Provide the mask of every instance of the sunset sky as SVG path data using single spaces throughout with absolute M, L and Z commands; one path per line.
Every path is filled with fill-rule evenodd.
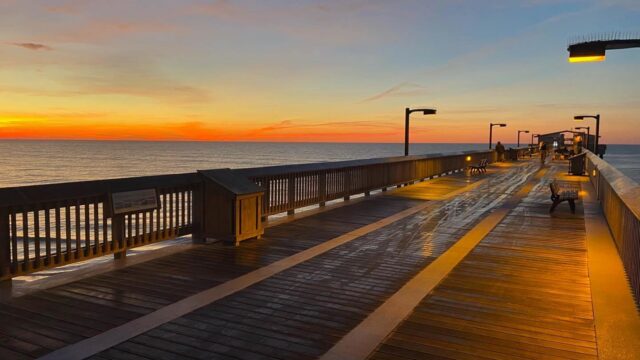
M 413 142 L 486 142 L 489 122 L 508 122 L 508 128 L 495 129 L 495 139 L 514 143 L 517 129 L 547 132 L 579 125 L 571 117 L 579 113 L 601 113 L 603 143 L 640 143 L 640 49 L 609 51 L 605 63 L 568 64 L 566 44 L 578 36 L 616 32 L 640 34 L 640 0 L 431 0 L 343 1 L 261 0 L 246 1 L 110 0 L 53 1 L 0 0 L 0 138 L 83 139 L 403 142 L 403 119 L 405 106 L 432 106 L 438 109 L 437 116 L 414 116 L 412 126 Z

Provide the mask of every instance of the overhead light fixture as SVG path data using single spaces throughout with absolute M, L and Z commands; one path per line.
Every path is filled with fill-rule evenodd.
M 571 63 L 592 62 L 600 62 L 605 60 L 606 50 L 621 49 L 636 47 L 640 47 L 640 39 L 606 39 L 601 37 L 600 39 L 575 43 L 568 47 L 569 55 L 568 61 Z

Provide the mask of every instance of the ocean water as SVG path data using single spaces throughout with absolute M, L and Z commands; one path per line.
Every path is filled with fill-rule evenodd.
M 603 159 L 615 167 L 627 176 L 640 183 L 640 145 L 607 145 L 607 149 Z
M 259 143 L 237 142 L 145 142 L 123 141 L 36 141 L 6 140 L 0 142 L 0 187 L 4 187 L 99 179 L 191 172 L 204 169 L 256 167 L 274 165 L 371 158 L 403 155 L 403 143 Z M 609 145 L 605 159 L 640 183 L 640 145 Z M 486 149 L 487 144 L 431 143 L 411 144 L 411 154 L 421 154 Z

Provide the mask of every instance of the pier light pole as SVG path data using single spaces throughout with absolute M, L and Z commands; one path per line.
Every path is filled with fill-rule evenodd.
M 417 108 L 415 109 L 406 108 L 405 111 L 405 156 L 409 156 L 409 124 L 410 114 L 414 112 L 421 112 L 425 115 L 431 115 L 436 114 L 436 109 Z
M 505 123 L 490 123 L 489 143 L 489 149 L 493 148 L 492 147 L 492 129 L 494 126 L 505 127 L 508 125 Z
M 533 134 L 532 132 L 531 137 L 531 146 L 535 145 L 534 144 L 533 140 L 535 136 L 536 137 L 539 138 L 540 134 Z
M 595 114 L 597 115 L 578 115 L 574 116 L 574 120 L 579 121 L 581 121 L 587 118 L 591 118 L 596 120 L 596 131 L 595 135 L 594 152 L 595 155 L 598 155 L 599 135 L 599 130 L 600 114 Z
M 587 131 L 587 135 L 585 143 L 585 146 L 588 150 L 589 148 L 589 143 L 590 131 L 590 127 L 588 126 L 586 127 L 575 127 L 576 130 L 582 130 L 586 129 Z
M 529 133 L 529 130 L 518 130 L 517 143 L 517 148 L 521 147 L 520 146 L 520 134 L 523 133 Z

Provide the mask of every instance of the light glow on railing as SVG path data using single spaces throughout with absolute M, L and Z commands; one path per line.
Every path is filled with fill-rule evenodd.
M 467 156 L 466 159 L 466 161 L 471 161 L 472 157 L 471 159 L 471 156 Z

